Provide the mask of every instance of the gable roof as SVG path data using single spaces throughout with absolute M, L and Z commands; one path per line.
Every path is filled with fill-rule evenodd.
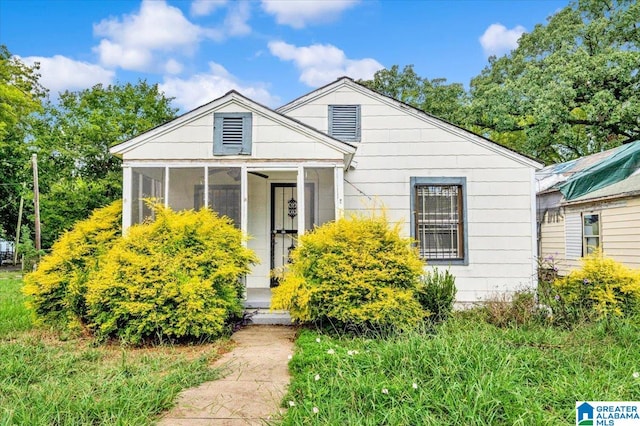
M 351 77 L 341 77 L 335 81 L 317 89 L 290 102 L 276 109 L 280 113 L 286 114 L 290 111 L 308 103 L 327 94 L 346 86 L 355 91 L 378 100 L 388 105 L 427 122 L 436 127 L 457 135 L 467 140 L 527 166 L 539 169 L 545 166 L 541 162 L 495 142 L 489 139 L 432 115 L 420 109 L 368 88 L 362 84 L 355 82 Z
M 155 127 L 137 136 L 110 148 L 110 154 L 121 155 L 141 145 L 154 138 L 162 135 L 201 117 L 210 114 L 217 109 L 229 103 L 235 103 L 257 113 L 265 116 L 284 126 L 301 133 L 342 153 L 348 157 L 347 166 L 356 150 L 356 147 L 348 143 L 338 140 L 300 121 L 273 110 L 244 96 L 235 90 L 231 90 L 224 95 L 208 103 L 194 109 L 170 121 Z

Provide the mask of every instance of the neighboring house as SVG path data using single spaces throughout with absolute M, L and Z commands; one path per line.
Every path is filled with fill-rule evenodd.
M 539 238 L 539 256 L 543 259 L 552 256 L 562 275 L 580 266 L 579 259 L 597 248 L 601 248 L 604 254 L 633 268 L 640 268 L 640 140 L 620 147 L 567 162 L 546 167 L 537 173 L 537 215 Z
M 400 102 L 377 93 L 345 77 L 274 110 L 265 107 L 233 91 L 174 120 L 110 149 L 123 159 L 123 225 L 125 229 L 150 214 L 141 199 L 157 196 L 174 209 L 191 209 L 207 205 L 234 220 L 236 225 L 251 237 L 247 244 L 262 260 L 246 278 L 247 307 L 267 307 L 270 299 L 270 270 L 285 264 L 299 234 L 341 216 L 345 212 L 367 212 L 383 205 L 390 220 L 400 222 L 405 235 L 415 238 L 421 255 L 429 265 L 449 268 L 456 277 L 459 302 L 475 302 L 501 292 L 532 286 L 536 270 L 535 195 L 535 170 L 543 165 L 524 156 Z

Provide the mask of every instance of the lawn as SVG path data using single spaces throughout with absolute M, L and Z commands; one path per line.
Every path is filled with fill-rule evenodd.
M 434 333 L 423 332 L 386 339 L 356 338 L 303 329 L 298 339 L 296 352 L 290 363 L 293 379 L 284 404 L 289 408 L 283 424 L 366 425 L 541 425 L 575 424 L 575 402 L 583 400 L 614 401 L 640 401 L 640 379 L 633 373 L 640 371 L 640 326 L 622 322 L 615 325 L 584 325 L 569 331 L 538 325 L 516 328 L 496 328 L 470 313 L 456 315 Z
M 59 335 L 51 331 L 33 326 L 20 291 L 22 283 L 19 274 L 0 272 L 0 425 L 94 425 L 99 424 L 138 425 L 151 424 L 161 412 L 170 407 L 179 391 L 217 377 L 217 373 L 210 363 L 228 346 L 228 342 L 190 346 L 163 346 L 139 349 L 126 348 L 117 344 L 99 345 L 89 338 L 66 337 L 61 341 Z

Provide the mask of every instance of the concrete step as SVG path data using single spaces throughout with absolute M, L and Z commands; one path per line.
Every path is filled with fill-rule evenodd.
M 287 311 L 280 310 L 258 309 L 245 309 L 245 316 L 252 324 L 265 325 L 291 325 L 292 321 L 290 315 Z
M 271 295 L 271 288 L 246 288 L 246 299 L 244 305 L 246 309 L 268 309 L 270 305 Z

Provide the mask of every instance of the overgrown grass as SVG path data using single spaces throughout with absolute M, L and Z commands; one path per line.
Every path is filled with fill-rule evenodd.
M 24 305 L 24 300 L 19 290 L 22 284 L 20 273 L 2 271 L 0 274 L 0 339 L 5 339 L 14 337 L 20 332 L 28 330 L 32 327 L 32 323 L 29 313 Z
M 217 372 L 210 366 L 213 359 L 225 348 L 226 342 L 196 346 L 161 346 L 150 348 L 132 349 L 115 345 L 97 346 L 90 339 L 74 338 L 62 341 L 47 331 L 33 328 L 19 290 L 21 283 L 18 275 L 3 273 L 0 277 L 0 425 L 94 425 L 98 424 L 141 425 L 153 423 L 158 414 L 170 407 L 177 393 L 183 389 L 217 377 Z
M 283 423 L 287 425 L 311 424 L 390 425 L 440 425 L 444 424 L 489 425 L 573 424 L 575 417 L 575 400 L 640 400 L 640 379 L 633 377 L 633 373 L 640 371 L 640 328 L 631 322 L 603 325 L 587 325 L 568 331 L 533 325 L 526 328 L 498 328 L 468 314 L 457 314 L 431 334 L 425 331 L 384 339 L 339 337 L 305 329 L 298 338 L 296 353 L 290 363 L 293 379 L 284 404 L 290 406 Z

